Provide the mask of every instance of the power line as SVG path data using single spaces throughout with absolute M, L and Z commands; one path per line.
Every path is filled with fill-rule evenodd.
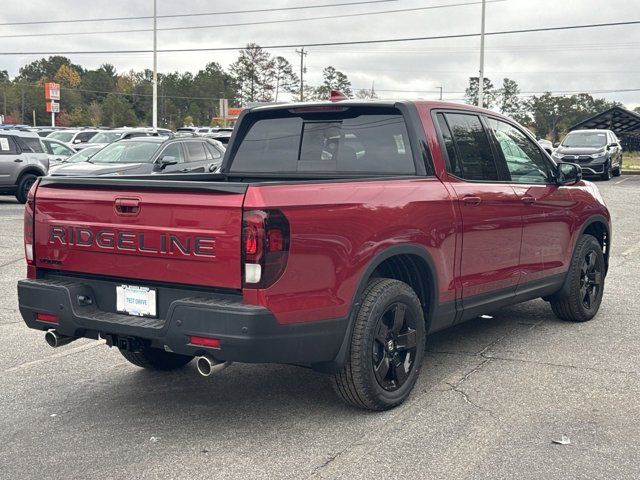
M 172 27 L 158 28 L 157 31 L 167 31 L 222 28 L 231 27 L 274 24 L 322 20 L 377 15 L 421 11 L 457 7 L 481 4 L 481 1 L 472 1 L 464 3 L 446 4 L 428 6 L 370 12 L 364 12 L 303 18 L 298 18 L 249 22 L 222 24 Z M 61 36 L 93 35 L 110 34 L 152 32 L 154 29 L 146 28 L 143 29 L 130 29 L 99 31 L 81 32 L 31 33 L 33 34 L 20 34 L 0 35 L 0 38 L 46 37 Z M 487 3 L 495 3 L 507 1 L 508 0 L 488 0 Z
M 351 45 L 392 43 L 462 38 L 471 38 L 480 36 L 480 33 L 457 34 L 419 37 L 411 37 L 384 39 L 325 42 L 318 42 L 314 43 L 300 42 L 293 44 L 281 44 L 261 46 L 262 49 L 274 49 L 293 48 L 302 46 L 309 47 L 317 47 Z M 640 20 L 627 21 L 550 27 L 507 30 L 502 31 L 486 32 L 485 35 L 492 36 L 569 30 L 635 25 L 640 24 Z M 99 54 L 130 54 L 151 53 L 153 50 L 104 50 L 100 51 L 42 51 L 20 52 L 0 52 L 0 55 L 76 55 Z M 246 46 L 235 46 L 233 47 L 201 47 L 174 49 L 158 49 L 157 52 L 168 53 L 201 52 L 242 50 Z
M 300 10 L 336 7 L 371 4 L 397 2 L 399 0 L 369 0 L 365 1 L 357 1 L 318 5 L 310 5 L 287 7 L 229 11 L 215 12 L 209 12 L 182 14 L 176 14 L 158 15 L 157 18 L 169 18 L 192 17 L 254 13 Z M 25 25 L 51 24 L 77 23 L 134 20 L 151 19 L 154 17 L 149 15 L 145 16 L 117 17 L 94 19 L 79 19 L 57 20 L 46 20 L 0 23 L 0 26 Z

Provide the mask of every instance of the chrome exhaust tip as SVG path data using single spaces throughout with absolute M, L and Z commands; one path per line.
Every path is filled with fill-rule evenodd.
M 198 373 L 204 377 L 208 377 L 216 373 L 220 372 L 229 366 L 232 362 L 229 361 L 225 362 L 221 362 L 217 360 L 208 354 L 197 357 L 196 361 L 196 365 Z
M 45 340 L 48 345 L 53 348 L 57 348 L 68 344 L 77 339 L 73 337 L 64 336 L 60 334 L 54 330 L 50 330 L 45 333 Z

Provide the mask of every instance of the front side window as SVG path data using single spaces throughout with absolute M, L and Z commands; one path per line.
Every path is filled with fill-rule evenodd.
M 415 167 L 404 118 L 395 108 L 380 108 L 374 110 L 345 108 L 335 112 L 303 112 L 299 115 L 288 115 L 284 111 L 280 117 L 259 119 L 254 123 L 241 141 L 231 165 L 231 172 L 281 173 L 324 172 L 371 174 L 415 174 Z
M 164 157 L 174 157 L 178 163 L 182 163 L 185 161 L 184 156 L 183 150 L 180 144 L 176 142 L 171 144 L 167 146 L 161 154 L 159 158 L 161 159 Z
M 66 143 L 67 143 L 71 142 L 74 136 L 75 132 L 61 131 L 55 131 L 46 136 L 50 138 Z
M 452 113 L 447 113 L 445 116 L 452 135 L 460 165 L 460 177 L 467 180 L 476 181 L 498 181 L 499 175 L 488 138 L 479 117 L 475 115 Z
M 51 150 L 52 154 L 57 155 L 65 156 L 69 156 L 73 154 L 74 152 L 70 149 L 63 145 L 53 142 L 49 142 L 49 146 Z
M 522 132 L 508 123 L 492 118 L 487 118 L 486 120 L 489 127 L 493 133 L 501 153 L 505 161 L 512 181 L 517 183 L 538 184 L 546 184 L 549 178 L 547 162 L 544 160 L 544 156 L 534 143 Z
M 74 142 L 80 141 L 80 143 L 86 143 L 90 141 L 98 132 L 92 131 L 88 131 L 90 132 L 81 132 L 77 134 L 75 140 L 74 138 Z
M 121 133 L 115 132 L 100 132 L 93 136 L 91 140 L 92 143 L 110 143 L 114 142 L 119 139 L 120 139 Z

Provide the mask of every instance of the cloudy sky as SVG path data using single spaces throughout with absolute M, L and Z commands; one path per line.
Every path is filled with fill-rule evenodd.
M 218 12 L 306 5 L 327 5 L 360 0 L 305 0 L 189 1 L 157 0 L 159 15 L 203 13 L 197 16 L 158 19 L 158 28 L 204 26 L 345 15 L 446 5 L 450 7 L 371 15 L 259 25 L 158 31 L 158 49 L 234 47 L 253 42 L 263 45 L 287 44 L 304 46 L 312 43 L 479 33 L 481 7 L 478 0 L 399 0 L 365 4 L 289 11 L 222 15 Z M 516 80 L 524 93 L 583 91 L 622 102 L 629 107 L 640 105 L 640 24 L 601 28 L 491 36 L 486 39 L 485 74 L 497 85 L 505 76 Z M 352 46 L 308 47 L 306 81 L 319 84 L 322 68 L 331 64 L 348 75 L 355 89 L 374 87 L 382 98 L 438 98 L 437 88 L 443 86 L 445 99 L 461 100 L 469 76 L 477 75 L 479 59 L 479 37 Z M 43 55 L 6 55 L 6 52 L 36 52 L 151 49 L 152 33 L 146 32 L 79 35 L 83 32 L 152 28 L 151 19 L 136 20 L 0 26 L 0 36 L 20 34 L 74 32 L 73 36 L 0 38 L 0 67 L 15 76 L 20 66 Z M 486 32 L 531 28 L 640 20 L 640 0 L 504 0 L 487 3 Z M 0 23 L 42 20 L 59 20 L 141 16 L 152 15 L 153 0 L 2 0 Z M 236 58 L 237 51 L 217 52 L 159 53 L 158 71 L 197 71 L 210 61 L 215 61 L 226 67 Z M 151 53 L 118 54 L 69 54 L 71 60 L 90 69 L 108 61 L 120 70 L 151 68 Z M 298 67 L 300 62 L 294 48 L 282 48 L 271 52 L 284 56 Z M 597 93 L 601 91 L 635 90 L 628 92 Z

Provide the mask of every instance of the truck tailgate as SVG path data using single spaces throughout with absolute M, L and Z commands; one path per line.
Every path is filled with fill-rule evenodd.
M 122 182 L 118 188 L 102 185 L 60 183 L 50 180 L 43 180 L 36 193 L 35 219 L 35 257 L 36 267 L 113 277 L 235 289 L 241 289 L 241 235 L 242 207 L 245 191 L 241 188 L 214 188 L 189 190 L 187 183 L 176 187 L 142 188 Z

